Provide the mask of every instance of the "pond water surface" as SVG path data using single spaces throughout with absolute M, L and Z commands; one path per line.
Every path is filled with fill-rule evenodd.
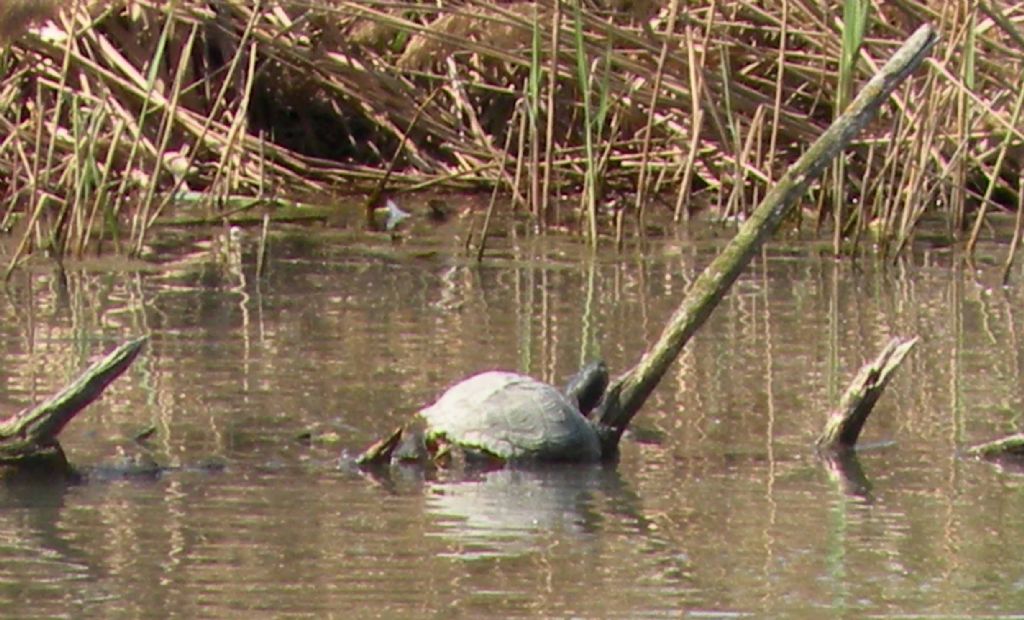
M 596 259 L 577 241 L 556 236 L 497 239 L 482 266 L 462 257 L 459 240 L 403 240 L 286 228 L 271 234 L 266 268 L 256 276 L 257 232 L 166 233 L 141 265 L 123 271 L 96 264 L 70 268 L 65 282 L 44 266 L 16 274 L 0 307 L 3 363 L 0 399 L 21 404 L 41 399 L 115 344 L 142 333 L 152 340 L 131 369 L 61 434 L 69 459 L 93 475 L 85 484 L 6 484 L 0 488 L 0 605 L 10 617 L 187 618 L 731 617 L 1000 616 L 1024 613 L 1024 477 L 1016 470 L 960 457 L 962 447 L 1021 429 L 1024 316 L 1021 287 L 999 288 L 997 268 L 969 271 L 949 248 L 922 249 L 889 267 L 870 257 L 840 261 L 800 241 L 772 245 L 752 264 L 640 412 L 616 465 L 486 472 L 464 479 L 407 468 L 380 477 L 361 474 L 346 460 L 458 379 L 490 367 L 520 370 L 560 384 L 587 360 L 602 356 L 615 373 L 629 367 L 656 335 L 699 269 L 709 262 L 730 232 L 656 239 L 618 254 L 605 250 Z M 868 422 L 860 461 L 865 479 L 853 484 L 815 456 L 812 443 L 847 380 L 895 334 L 922 337 Z M 101 475 L 120 450 L 137 450 L 129 438 L 150 426 L 157 431 L 146 444 L 154 459 L 172 469 L 153 479 Z

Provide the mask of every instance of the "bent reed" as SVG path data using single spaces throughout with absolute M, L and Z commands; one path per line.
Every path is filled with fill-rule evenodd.
M 639 233 L 652 210 L 668 211 L 678 221 L 705 207 L 721 218 L 743 217 L 802 150 L 841 112 L 849 97 L 919 22 L 932 22 L 943 36 L 934 55 L 813 191 L 796 225 L 832 231 L 836 252 L 849 251 L 867 238 L 893 256 L 904 248 L 921 218 L 935 214 L 972 248 L 992 210 L 1020 209 L 1024 137 L 1024 8 L 1007 3 L 922 0 L 894 3 L 847 0 L 830 13 L 820 4 L 800 0 L 700 3 L 634 1 L 506 2 L 283 2 L 104 0 L 8 0 L 0 9 L 0 227 L 18 235 L 8 271 L 35 248 L 60 256 L 79 256 L 98 243 L 129 255 L 139 252 L 152 227 L 176 208 L 175 199 L 185 189 L 200 191 L 212 216 L 236 210 L 227 197 L 372 192 L 386 180 L 388 190 L 495 188 L 511 196 L 514 207 L 529 212 L 538 226 L 569 222 L 595 242 L 600 235 L 622 238 Z

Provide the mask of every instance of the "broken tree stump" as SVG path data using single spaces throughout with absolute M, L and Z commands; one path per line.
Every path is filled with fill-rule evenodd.
M 906 355 L 917 342 L 917 338 L 904 339 L 896 337 L 891 339 L 876 359 L 864 365 L 847 388 L 837 407 L 830 415 L 823 432 L 816 442 L 819 450 L 825 452 L 837 452 L 848 451 L 854 448 L 865 423 L 878 399 L 894 373 Z
M 126 370 L 142 349 L 148 337 L 141 337 L 123 344 L 107 355 L 93 364 L 68 385 L 45 401 L 33 407 L 26 408 L 0 423 L 0 467 L 65 473 L 70 471 L 70 466 L 56 437 L 70 420 L 102 394 L 106 387 Z

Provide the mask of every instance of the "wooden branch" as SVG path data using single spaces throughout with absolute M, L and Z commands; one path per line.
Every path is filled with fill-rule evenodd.
M 971 447 L 967 451 L 967 455 L 992 459 L 1003 457 L 1024 457 L 1024 433 L 1018 433 L 1000 439 Z
M 877 358 L 862 367 L 845 392 L 838 406 L 830 415 L 824 431 L 817 441 L 818 449 L 824 451 L 848 451 L 854 448 L 860 433 L 878 399 L 897 368 L 910 350 L 917 343 L 917 338 L 904 339 L 892 338 Z
M 891 94 L 919 65 L 937 40 L 937 35 L 929 25 L 924 25 L 915 32 L 861 91 L 847 109 L 789 169 L 762 201 L 729 244 L 695 281 L 668 323 L 659 339 L 635 366 L 613 382 L 601 407 L 595 410 L 594 418 L 602 427 L 605 454 L 613 453 L 621 435 L 691 336 L 697 331 L 765 241 L 776 229 L 811 183 L 868 123 Z
M 57 441 L 57 435 L 73 417 L 100 396 L 106 387 L 126 370 L 141 350 L 148 338 L 140 337 L 122 345 L 84 371 L 78 378 L 41 404 L 25 409 L 4 421 L 0 422 L 0 464 L 17 465 L 30 461 L 57 459 L 63 461 L 63 454 Z

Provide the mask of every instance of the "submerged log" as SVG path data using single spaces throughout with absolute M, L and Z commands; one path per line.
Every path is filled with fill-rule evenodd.
M 27 408 L 0 423 L 0 466 L 36 469 L 68 470 L 69 466 L 57 437 L 66 424 L 88 405 L 98 398 L 108 385 L 124 372 L 140 352 L 148 337 L 141 337 L 123 344 L 87 369 L 72 382 L 45 401 L 33 407 Z
M 636 365 L 612 383 L 602 405 L 591 418 L 602 427 L 606 451 L 617 444 L 622 434 L 692 335 L 699 329 L 767 238 L 772 235 L 811 183 L 870 121 L 890 95 L 919 65 L 938 38 L 930 25 L 924 25 L 915 32 L 860 92 L 846 110 L 811 146 L 785 174 L 765 197 L 728 245 L 694 282 L 657 341 Z
M 830 414 L 826 427 L 817 441 L 818 449 L 824 452 L 840 452 L 849 451 L 854 448 L 867 419 L 893 374 L 909 351 L 917 343 L 917 338 L 902 339 L 893 337 L 876 358 L 863 366 L 848 387 L 836 409 Z

